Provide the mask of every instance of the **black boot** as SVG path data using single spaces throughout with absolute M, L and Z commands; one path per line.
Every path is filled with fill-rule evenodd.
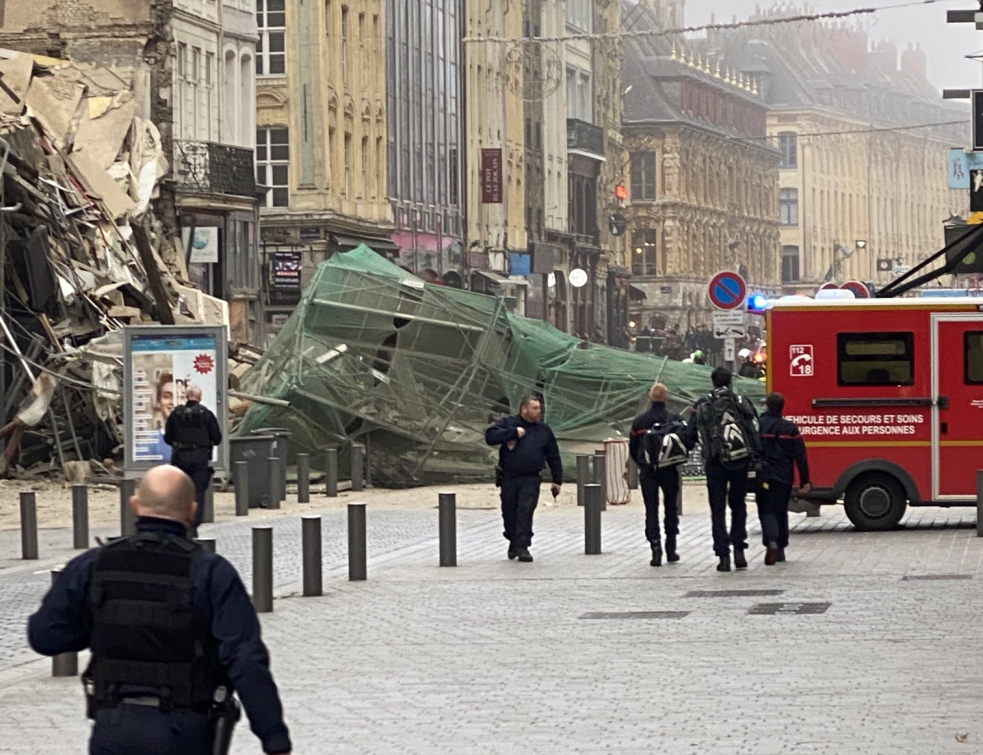
M 779 548 L 777 555 L 777 562 L 782 563 L 786 561 L 785 548 Z
M 659 541 L 652 541 L 650 542 L 652 554 L 650 565 L 654 567 L 660 567 L 662 564 L 662 549 Z
M 717 572 L 730 572 L 731 568 L 730 555 L 724 555 L 719 557 L 719 563 L 717 567 Z
M 764 562 L 766 566 L 772 566 L 777 562 L 779 551 L 780 549 L 775 541 L 769 541 L 766 548 L 765 558 Z
M 524 563 L 529 563 L 534 561 L 533 557 L 529 551 L 528 547 L 517 547 L 517 553 L 518 561 Z
M 734 548 L 734 564 L 735 568 L 740 569 L 746 569 L 748 565 L 745 556 L 744 549 L 738 548 Z
M 510 543 L 508 553 L 508 559 L 513 560 L 517 557 L 518 551 L 514 543 Z
M 665 548 L 666 559 L 668 563 L 674 563 L 679 562 L 680 558 L 676 550 L 676 535 L 666 535 Z

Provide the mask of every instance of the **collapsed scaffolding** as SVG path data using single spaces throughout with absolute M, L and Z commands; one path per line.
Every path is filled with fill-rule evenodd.
M 484 444 L 484 431 L 495 419 L 517 412 L 522 396 L 533 393 L 542 396 L 547 420 L 559 440 L 567 474 L 573 475 L 572 456 L 591 452 L 608 437 L 626 437 L 633 419 L 647 404 L 647 389 L 657 380 L 669 386 L 671 408 L 682 412 L 709 389 L 709 368 L 582 342 L 544 322 L 509 314 L 502 299 L 423 282 L 364 246 L 323 262 L 288 323 L 241 384 L 244 392 L 289 403 L 288 407 L 254 403 L 243 418 L 239 434 L 275 426 L 290 428 L 292 454 L 303 452 L 322 457 L 326 448 L 339 447 L 343 466 L 353 443 L 363 443 L 371 447 L 373 479 L 388 487 L 489 481 L 496 452 Z M 735 378 L 735 387 L 757 403 L 763 398 L 763 386 L 757 381 Z

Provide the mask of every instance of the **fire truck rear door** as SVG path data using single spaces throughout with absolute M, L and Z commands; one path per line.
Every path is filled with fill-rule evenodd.
M 983 468 L 983 314 L 933 314 L 933 395 L 932 428 L 933 462 L 933 498 L 937 500 L 974 498 L 976 489 L 976 471 Z

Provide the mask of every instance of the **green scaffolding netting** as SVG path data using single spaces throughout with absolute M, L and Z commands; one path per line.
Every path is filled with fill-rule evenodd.
M 486 446 L 482 437 L 487 426 L 499 417 L 516 412 L 522 396 L 535 392 L 543 395 L 546 418 L 560 441 L 567 475 L 573 475 L 572 455 L 592 452 L 608 437 L 626 437 L 633 417 L 647 405 L 647 389 L 658 379 L 670 388 L 672 407 L 681 412 L 708 389 L 710 368 L 583 342 L 541 321 L 509 314 L 500 298 L 427 284 L 363 246 L 323 263 L 285 327 L 243 381 L 243 392 L 288 401 L 289 408 L 255 402 L 245 415 L 237 435 L 275 426 L 291 431 L 290 453 L 312 453 L 316 469 L 325 449 L 339 447 L 344 471 L 352 443 L 367 444 L 371 452 L 373 483 L 390 487 L 487 481 L 491 478 L 496 451 Z M 737 389 L 757 402 L 764 398 L 762 383 L 735 378 Z

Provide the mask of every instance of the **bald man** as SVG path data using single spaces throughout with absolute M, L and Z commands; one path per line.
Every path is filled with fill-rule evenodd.
M 195 490 L 195 499 L 198 505 L 192 529 L 193 537 L 202 522 L 205 494 L 214 473 L 211 463 L 214 447 L 222 442 L 222 433 L 215 414 L 201 404 L 202 392 L 199 386 L 191 385 L 186 389 L 186 403 L 176 408 L 169 416 L 165 425 L 164 440 L 172 449 L 171 463 L 186 473 L 192 480 Z
M 206 552 L 186 536 L 195 518 L 195 489 L 189 477 L 175 466 L 163 465 L 148 471 L 130 503 L 136 515 L 136 534 L 82 554 L 68 563 L 28 624 L 28 639 L 35 652 L 49 656 L 91 649 L 91 662 L 85 674 L 89 716 L 94 719 L 89 755 L 213 755 L 212 722 L 222 715 L 234 721 L 238 716 L 236 705 L 215 706 L 211 701 L 237 693 L 266 754 L 289 755 L 291 745 L 278 692 L 269 669 L 269 654 L 261 638 L 259 620 L 236 570 L 223 557 Z

